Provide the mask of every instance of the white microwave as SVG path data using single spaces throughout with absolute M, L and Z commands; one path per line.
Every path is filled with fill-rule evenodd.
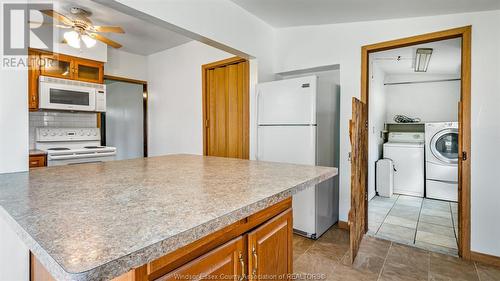
M 90 83 L 44 76 L 39 76 L 39 109 L 45 109 L 66 110 L 77 111 L 106 112 L 106 85 L 94 83 Z

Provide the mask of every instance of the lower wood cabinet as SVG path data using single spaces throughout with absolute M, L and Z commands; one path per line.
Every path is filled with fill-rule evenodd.
M 166 281 L 211 280 L 237 281 L 252 280 L 291 280 L 293 269 L 292 237 L 293 233 L 291 197 L 266 209 L 234 223 L 207 236 L 158 259 L 148 263 L 112 280 L 115 281 Z M 32 255 L 31 281 L 53 281 L 47 273 Z
M 29 168 L 43 167 L 47 165 L 46 160 L 46 156 L 44 155 L 36 155 L 34 156 L 30 155 L 29 158 Z
M 244 280 L 246 272 L 246 263 L 244 243 L 244 239 L 241 236 L 221 246 L 177 269 L 158 279 L 158 281 L 191 280 Z
M 254 230 L 248 234 L 248 250 L 249 280 L 286 280 L 290 279 L 290 274 L 293 272 L 292 267 L 292 238 L 293 233 L 292 214 L 291 208 L 263 225 Z

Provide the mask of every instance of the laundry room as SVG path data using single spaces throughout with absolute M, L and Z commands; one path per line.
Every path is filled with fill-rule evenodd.
M 368 233 L 374 236 L 434 251 L 457 255 L 458 215 L 458 171 L 459 105 L 461 93 L 461 84 L 462 42 L 460 38 L 445 40 L 375 52 L 369 55 L 368 146 Z

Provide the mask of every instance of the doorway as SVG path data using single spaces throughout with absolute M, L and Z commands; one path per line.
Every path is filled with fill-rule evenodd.
M 204 155 L 248 159 L 249 157 L 249 61 L 239 57 L 235 57 L 202 66 L 202 78 L 203 122 L 204 126 L 203 131 L 203 145 Z
M 458 144 L 457 153 L 457 200 L 456 211 L 458 221 L 456 225 L 457 229 L 458 255 L 465 259 L 470 259 L 470 161 L 468 157 L 470 150 L 470 94 L 471 26 L 459 28 L 385 42 L 375 44 L 362 47 L 362 65 L 361 100 L 354 99 L 353 110 L 355 108 L 354 104 L 359 103 L 369 111 L 371 105 L 370 72 L 370 56 L 376 53 L 395 49 L 457 38 L 461 41 L 460 63 L 459 72 L 460 76 L 459 85 L 459 95 L 456 113 L 458 118 L 457 131 Z M 372 123 L 368 114 L 356 114 L 361 117 L 354 118 L 354 112 L 351 127 L 362 128 L 351 132 L 351 140 L 359 140 L 352 142 L 352 165 L 359 164 L 359 169 L 352 169 L 351 182 L 351 206 L 349 221 L 351 236 L 351 245 L 358 245 L 363 236 L 369 229 L 368 200 L 370 196 L 368 188 L 368 172 L 370 168 L 368 159 L 369 147 L 368 136 L 371 129 L 367 125 Z M 353 260 L 357 252 L 356 248 L 351 246 L 351 255 Z M 405 202 L 410 205 L 417 203 L 411 198 Z M 403 202 L 409 198 L 402 198 Z M 353 152 L 359 150 L 357 154 Z
M 105 76 L 104 80 L 107 87 L 107 112 L 101 114 L 101 125 L 102 145 L 112 146 L 117 148 L 116 160 L 122 160 L 147 157 L 147 85 L 146 81 L 137 80 L 112 76 Z

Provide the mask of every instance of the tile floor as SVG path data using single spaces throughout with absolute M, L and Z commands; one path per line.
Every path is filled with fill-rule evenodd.
M 458 207 L 457 203 L 402 195 L 395 195 L 390 198 L 376 196 L 369 202 L 368 213 L 369 235 L 428 250 L 457 256 L 458 252 L 457 247 L 457 237 Z
M 489 266 L 477 263 L 465 262 L 456 257 L 428 251 L 369 236 L 365 236 L 361 244 L 359 252 L 355 261 L 351 266 L 349 262 L 349 233 L 334 226 L 316 241 L 311 240 L 295 235 L 293 241 L 294 249 L 294 272 L 298 274 L 298 278 L 318 280 L 367 281 L 427 280 L 487 281 L 500 280 L 500 267 Z

